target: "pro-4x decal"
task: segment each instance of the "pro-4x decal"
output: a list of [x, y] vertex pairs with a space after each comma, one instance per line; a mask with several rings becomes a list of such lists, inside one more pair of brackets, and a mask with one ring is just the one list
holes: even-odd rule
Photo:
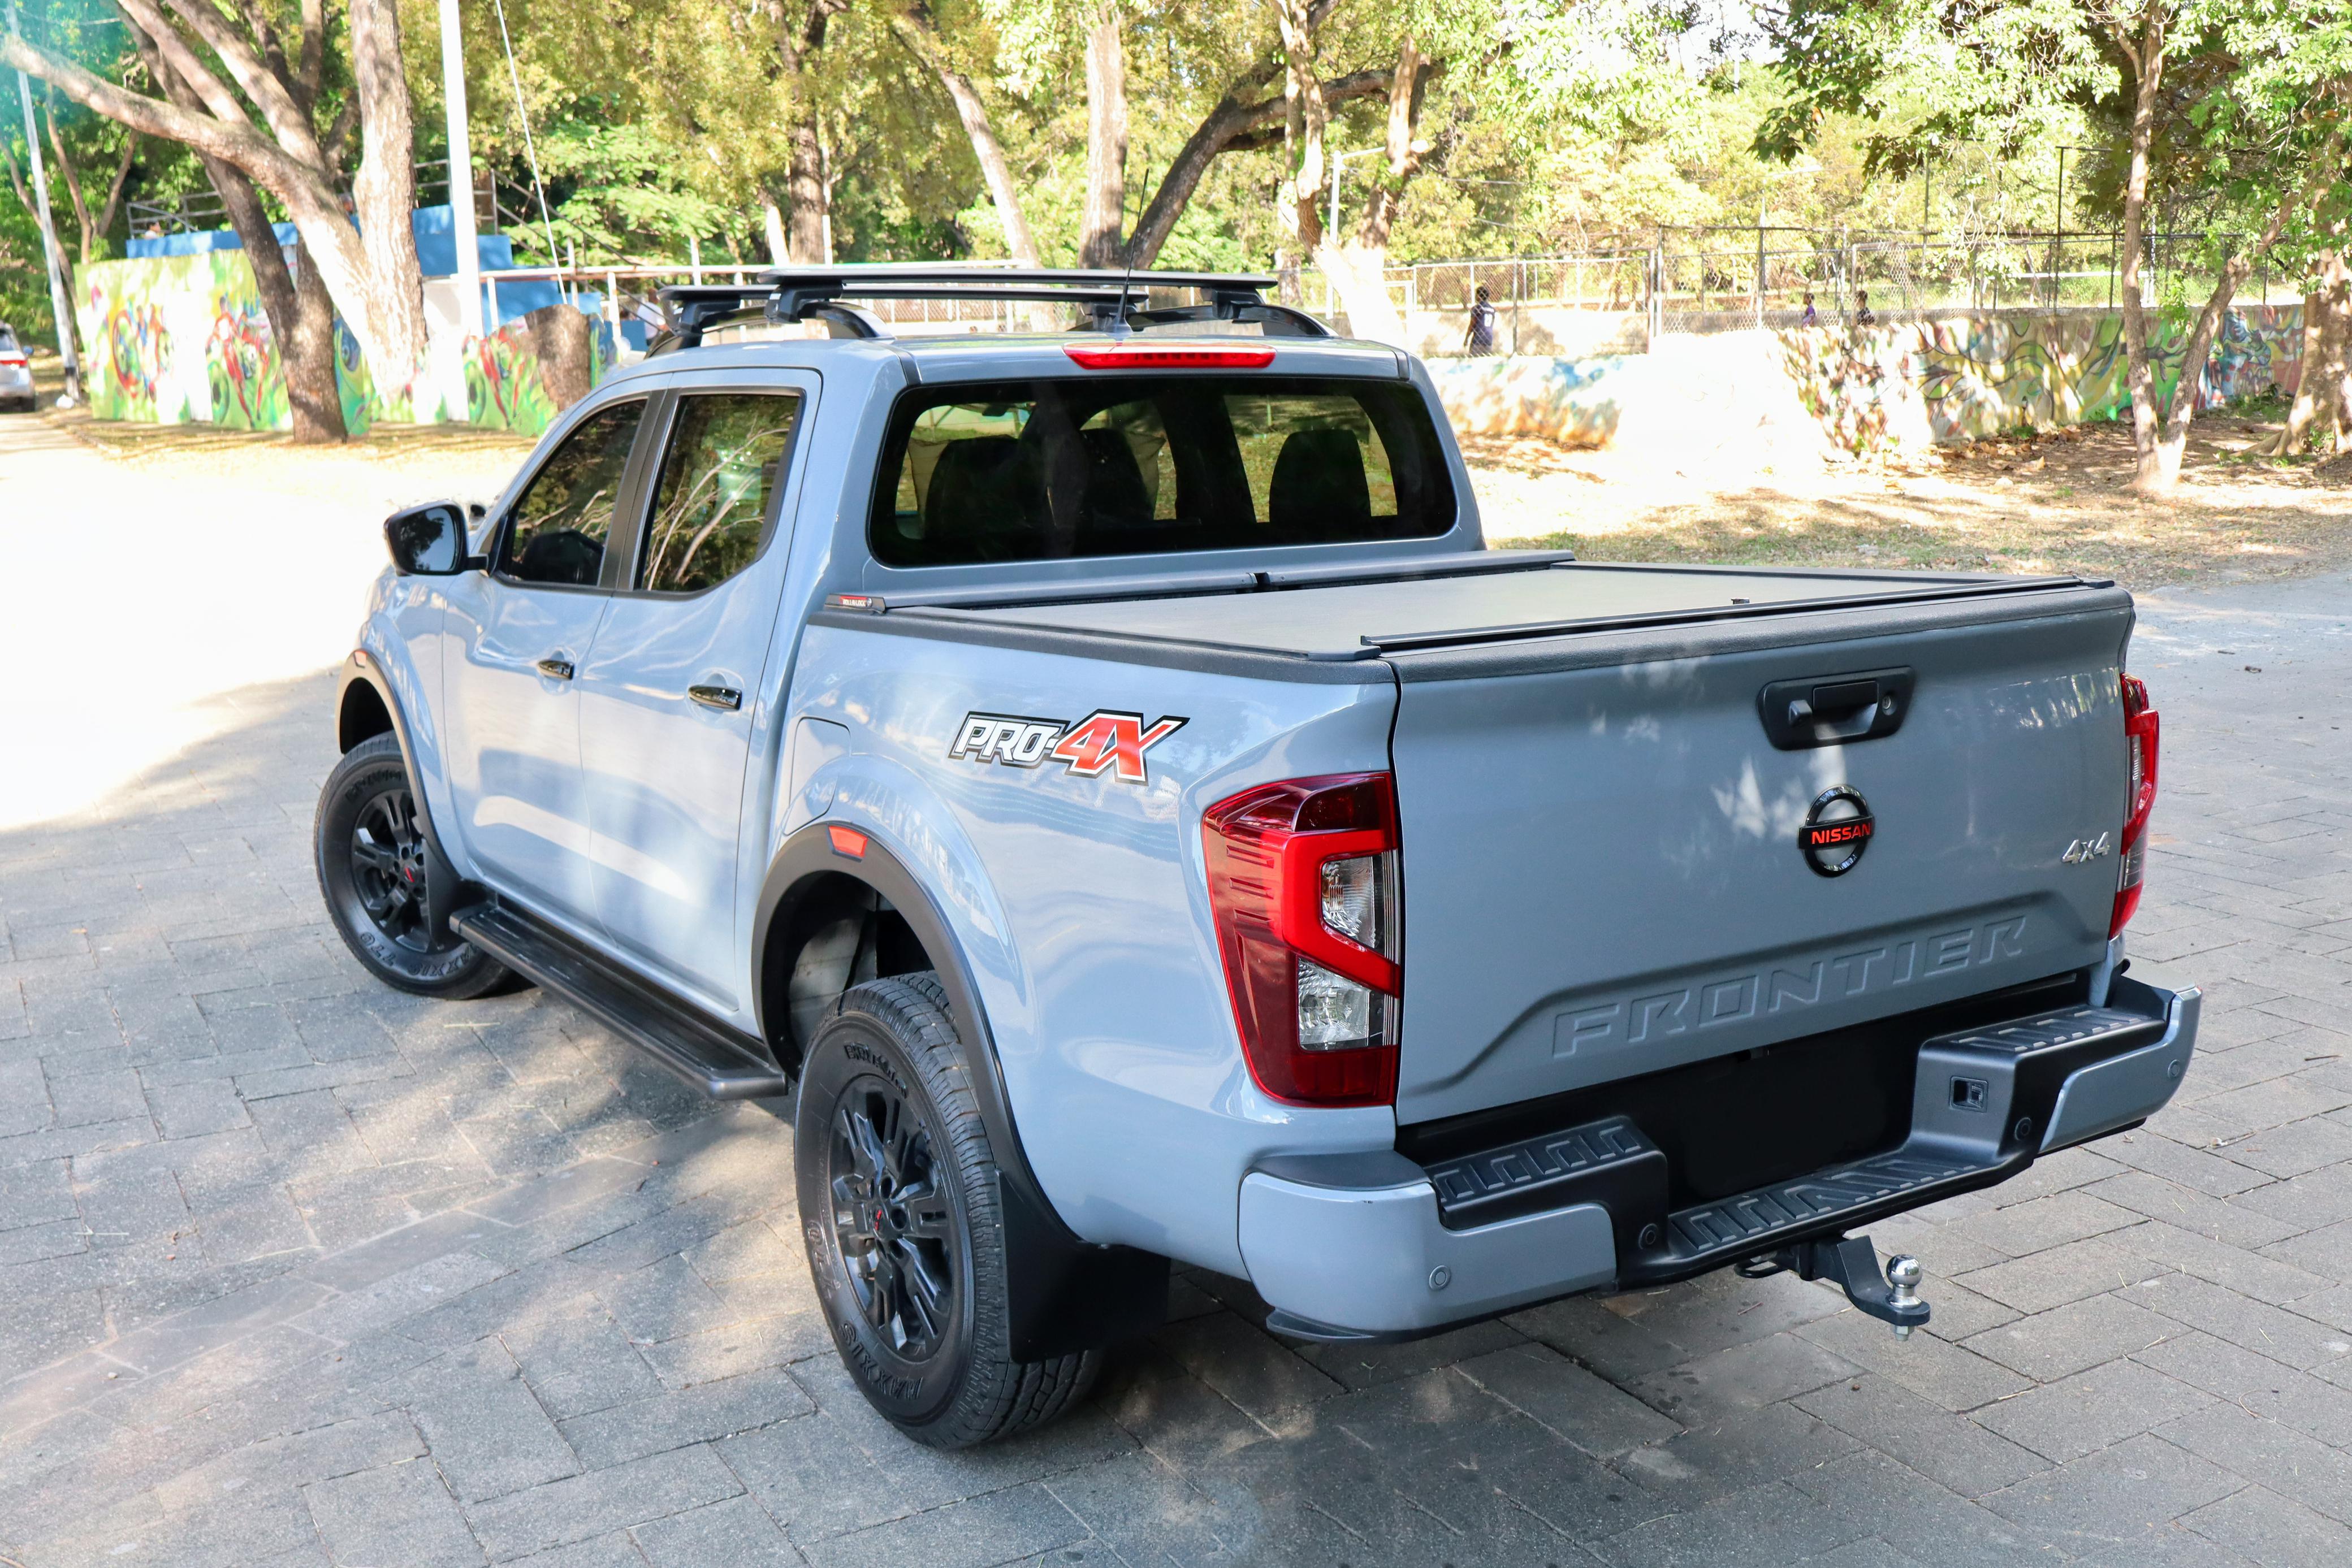
[[1148, 726], [1140, 714], [1099, 709], [1075, 723], [1020, 716], [982, 713], [966, 714], [949, 758], [1029, 768], [1055, 760], [1080, 778], [1110, 774], [1121, 782], [1147, 784], [1146, 750], [1189, 722], [1182, 716], [1164, 716]]

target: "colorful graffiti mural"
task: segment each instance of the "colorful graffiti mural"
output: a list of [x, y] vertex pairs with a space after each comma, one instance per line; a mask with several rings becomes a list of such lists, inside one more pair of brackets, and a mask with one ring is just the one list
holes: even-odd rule
[[[287, 429], [292, 423], [283, 365], [244, 251], [224, 250], [93, 263], [76, 269], [77, 314], [84, 341], [94, 347], [88, 372], [94, 414], [101, 418], [166, 423], [207, 423], [236, 429]], [[361, 434], [375, 423], [468, 423], [534, 436], [545, 429], [559, 411], [546, 386], [531, 331], [522, 319], [511, 320], [485, 339], [436, 339], [422, 367], [394, 389], [375, 381], [353, 336], [338, 319], [335, 330], [338, 391], [347, 430]], [[614, 360], [612, 334], [600, 324], [592, 336], [591, 384], [608, 372]]]
[[[1926, 444], [1962, 443], [2002, 434], [2124, 417], [2130, 404], [2121, 315], [2111, 312], [2068, 314], [2014, 312], [1850, 330], [1824, 327], [1776, 332], [1782, 364], [1799, 400], [1838, 449], [1858, 454]], [[2273, 387], [2292, 390], [2299, 367], [2301, 308], [2255, 306], [2229, 312], [2199, 380], [2200, 410]], [[2189, 321], [2186, 312], [2168, 309], [2149, 323], [2151, 357], [2158, 398], [2169, 400], [2181, 374]]]
[[[1454, 428], [1464, 435], [1535, 435], [1572, 446], [1644, 444], [1687, 455], [1734, 448], [1744, 436], [1770, 446], [1817, 434], [1830, 450], [1857, 455], [2128, 416], [2129, 399], [2120, 313], [2010, 312], [1853, 329], [1832, 327], [1664, 338], [1649, 354], [1572, 359], [1526, 356], [1431, 361], [1429, 369]], [[2198, 383], [2200, 411], [2273, 388], [2291, 393], [2300, 374], [2301, 306], [2243, 307], [2226, 315]], [[2167, 311], [2149, 323], [2158, 396], [2168, 400], [2180, 376], [2189, 323], [2185, 312]]]
[[523, 320], [511, 321], [487, 337], [472, 340], [465, 368], [467, 421], [473, 424], [531, 434], [544, 430], [558, 411], [541, 376], [539, 357], [530, 331]]

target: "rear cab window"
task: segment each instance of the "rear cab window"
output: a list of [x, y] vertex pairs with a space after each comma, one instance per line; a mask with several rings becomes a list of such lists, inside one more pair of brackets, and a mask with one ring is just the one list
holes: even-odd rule
[[1441, 444], [1423, 398], [1411, 385], [1386, 381], [1192, 374], [1057, 379], [923, 387], [904, 396], [893, 412], [869, 524], [869, 548], [882, 565], [903, 568], [1433, 538], [1453, 528], [1457, 508]]

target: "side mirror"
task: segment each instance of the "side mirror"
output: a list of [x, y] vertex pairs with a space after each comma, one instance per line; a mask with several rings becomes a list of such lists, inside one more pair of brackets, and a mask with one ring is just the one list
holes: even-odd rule
[[396, 570], [404, 575], [453, 575], [480, 565], [479, 559], [467, 556], [467, 533], [464, 510], [457, 502], [445, 502], [418, 507], [394, 514], [383, 524], [388, 551]]

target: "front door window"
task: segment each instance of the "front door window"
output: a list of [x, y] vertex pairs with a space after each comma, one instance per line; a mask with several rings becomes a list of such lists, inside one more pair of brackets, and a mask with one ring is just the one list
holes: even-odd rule
[[589, 417], [565, 439], [535, 475], [512, 509], [510, 524], [499, 564], [501, 574], [518, 582], [565, 586], [593, 586], [600, 580], [627, 459], [645, 405], [641, 400], [615, 404]]

